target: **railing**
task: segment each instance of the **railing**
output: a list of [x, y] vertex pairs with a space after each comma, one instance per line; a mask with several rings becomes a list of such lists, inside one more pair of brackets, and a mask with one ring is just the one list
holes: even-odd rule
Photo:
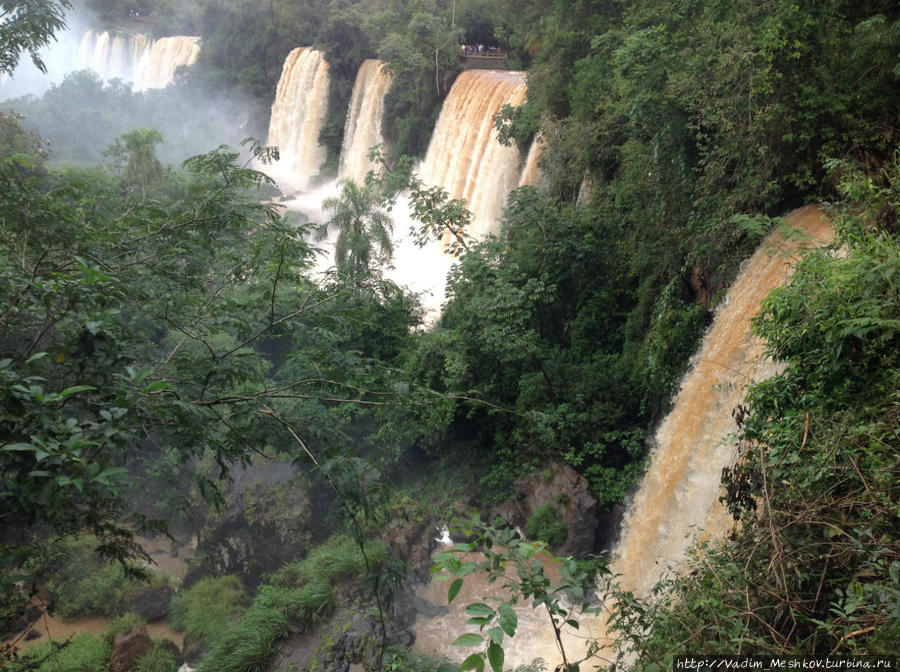
[[488, 52], [467, 51], [461, 53], [461, 57], [466, 61], [466, 68], [481, 69], [506, 69], [506, 53]]

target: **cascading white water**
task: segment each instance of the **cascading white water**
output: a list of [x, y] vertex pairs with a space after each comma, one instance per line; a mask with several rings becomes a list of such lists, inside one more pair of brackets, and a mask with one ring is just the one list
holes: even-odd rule
[[[742, 401], [747, 385], [772, 374], [778, 366], [764, 357], [764, 343], [751, 333], [751, 322], [765, 296], [774, 288], [788, 282], [803, 246], [774, 233], [751, 257], [728, 292], [675, 399], [674, 408], [659, 427], [650, 464], [624, 522], [620, 540], [614, 551], [611, 570], [620, 577], [620, 586], [646, 599], [665, 571], [677, 571], [697, 538], [722, 539], [731, 520], [719, 502], [721, 470], [734, 460], [733, 449], [723, 441], [736, 428], [730, 412]], [[460, 661], [472, 650], [448, 651], [446, 645], [467, 630], [464, 606], [494, 591], [481, 577], [469, 577], [473, 591], [456, 599], [449, 614], [432, 619], [419, 617], [415, 629], [424, 636], [415, 646], [422, 652], [442, 652]], [[519, 612], [520, 631], [507, 650], [506, 665], [526, 664], [539, 655], [553, 668], [561, 661], [544, 614], [526, 607]], [[604, 646], [597, 659], [582, 666], [605, 665], [613, 660], [603, 616], [580, 619], [580, 630], [564, 632], [564, 642], [571, 659], [583, 657], [587, 641], [594, 640]], [[820, 209], [811, 205], [789, 214], [787, 223], [804, 233], [806, 246], [818, 246], [831, 241], [831, 230]], [[446, 604], [446, 584], [434, 584], [419, 593], [436, 604]]]
[[393, 82], [393, 75], [385, 69], [382, 61], [375, 59], [366, 59], [360, 67], [355, 82], [347, 115], [339, 171], [340, 177], [352, 179], [360, 184], [368, 172], [379, 168], [368, 159], [369, 149], [375, 145], [384, 143], [382, 132], [382, 122], [384, 114], [384, 99]]
[[134, 90], [139, 91], [154, 88], [163, 88], [173, 82], [176, 68], [196, 62], [200, 52], [200, 38], [193, 36], [179, 36], [165, 37], [154, 41], [144, 34], [124, 35], [110, 35], [107, 31], [97, 34], [89, 30], [83, 34], [78, 51], [77, 64], [78, 69], [91, 69], [105, 80], [117, 78], [132, 82]]
[[537, 187], [540, 183], [541, 178], [540, 169], [538, 164], [544, 147], [542, 136], [537, 135], [533, 141], [529, 150], [519, 181], [519, 186], [528, 186]]
[[280, 148], [280, 161], [272, 168], [281, 183], [306, 188], [326, 158], [326, 150], [318, 142], [319, 133], [327, 111], [329, 88], [328, 66], [322, 53], [309, 47], [299, 47], [290, 52], [283, 67], [271, 113], [269, 129], [268, 144]]
[[102, 78], [108, 79], [109, 62], [109, 49], [110, 37], [109, 33], [104, 31], [97, 36], [93, 44], [89, 65], [91, 69], [100, 74]]
[[418, 171], [424, 183], [445, 188], [452, 198], [465, 198], [473, 215], [472, 235], [479, 239], [495, 231], [509, 191], [518, 186], [520, 157], [517, 148], [502, 146], [497, 139], [492, 118], [504, 104], [519, 105], [523, 103], [527, 92], [525, 73], [511, 71], [470, 70], [462, 72], [454, 83], [442, 108], [426, 157]]
[[[174, 81], [176, 71], [178, 67], [191, 65], [196, 62], [200, 52], [200, 38], [195, 36], [174, 36], [160, 38], [153, 42], [140, 56], [134, 75], [134, 88], [139, 91], [157, 88], [164, 88]], [[135, 48], [134, 53], [139, 53]]]

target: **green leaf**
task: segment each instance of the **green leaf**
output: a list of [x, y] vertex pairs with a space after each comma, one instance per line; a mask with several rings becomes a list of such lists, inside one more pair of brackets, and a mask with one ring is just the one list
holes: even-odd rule
[[499, 607], [499, 625], [508, 636], [514, 637], [517, 626], [517, 615], [508, 602], [502, 602]]
[[477, 672], [483, 672], [484, 668], [484, 653], [475, 653], [466, 658], [460, 665], [460, 672], [467, 670], [477, 670]]
[[47, 355], [49, 353], [45, 352], [38, 352], [33, 355], [27, 359], [25, 363], [27, 364], [37, 360]]
[[105, 485], [110, 486], [110, 478], [127, 473], [127, 469], [120, 467], [109, 467], [96, 475], [95, 480]]
[[493, 672], [503, 672], [503, 665], [505, 656], [503, 648], [495, 642], [491, 642], [487, 651], [487, 655]]
[[65, 389], [60, 393], [62, 397], [66, 397], [79, 392], [86, 391], [94, 390], [98, 389], [94, 386], [88, 385], [79, 385], [71, 387]]
[[468, 625], [474, 625], [482, 627], [491, 623], [492, 619], [488, 617], [479, 616], [470, 618], [465, 622]]
[[7, 446], [3, 447], [2, 451], [34, 452], [38, 449], [33, 444], [27, 443], [17, 443]]
[[143, 390], [145, 392], [150, 392], [161, 389], [173, 389], [174, 386], [168, 381], [156, 381], [144, 387]]
[[468, 647], [481, 645], [484, 639], [481, 635], [474, 633], [467, 633], [458, 637], [452, 644], [452, 646]]
[[451, 603], [458, 594], [463, 584], [463, 578], [456, 578], [451, 584], [448, 591], [448, 604]]
[[465, 610], [467, 614], [475, 616], [486, 616], [492, 618], [496, 612], [489, 606], [483, 603], [474, 603], [467, 606]]

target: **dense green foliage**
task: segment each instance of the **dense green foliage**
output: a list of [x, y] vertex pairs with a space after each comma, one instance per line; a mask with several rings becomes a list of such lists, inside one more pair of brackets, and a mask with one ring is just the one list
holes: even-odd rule
[[136, 661], [135, 672], [176, 672], [179, 666], [174, 654], [168, 647], [156, 645]]
[[545, 542], [549, 547], [558, 546], [565, 542], [567, 534], [567, 528], [554, 502], [548, 502], [536, 510], [529, 518], [526, 524], [525, 533], [528, 538]]
[[[111, 563], [96, 554], [97, 540], [89, 536], [61, 541], [55, 540], [39, 545], [34, 557], [30, 559], [25, 568], [31, 575], [40, 577], [40, 583], [48, 593], [50, 605], [63, 617], [69, 619], [79, 616], [116, 616], [126, 612], [131, 601], [147, 585], [127, 573], [121, 564]], [[164, 581], [159, 578], [155, 578], [157, 584]]]
[[106, 639], [86, 633], [82, 633], [63, 643], [49, 641], [41, 643], [29, 651], [19, 663], [11, 666], [11, 670], [34, 670], [38, 672], [83, 672], [87, 670], [105, 672], [109, 670], [110, 646]]
[[[317, 288], [301, 274], [311, 255], [298, 230], [279, 217], [274, 207], [256, 201], [263, 175], [234, 164], [235, 154], [224, 148], [186, 161], [184, 172], [162, 171], [142, 153], [147, 145], [123, 145], [119, 149], [127, 168], [120, 177], [100, 169], [56, 171], [20, 154], [4, 157], [0, 166], [0, 216], [4, 229], [0, 285], [7, 309], [1, 314], [0, 365], [4, 436], [0, 458], [5, 524], [13, 531], [41, 521], [61, 533], [89, 530], [99, 538], [101, 553], [120, 556], [136, 552], [120, 522], [130, 513], [121, 494], [128, 481], [124, 463], [159, 456], [161, 451], [176, 450], [185, 466], [209, 451], [222, 466], [270, 448], [299, 451], [258, 408], [268, 405], [306, 431], [319, 446], [340, 438], [336, 423], [325, 420], [331, 406], [344, 400], [363, 400], [368, 391], [342, 382], [360, 359], [330, 332], [341, 327], [351, 306], [330, 313], [329, 308], [351, 293], [347, 287]], [[378, 318], [377, 296], [362, 303], [373, 320]], [[199, 473], [201, 492], [211, 492], [211, 481]], [[157, 137], [151, 133], [142, 138], [152, 144]]]
[[[98, 636], [87, 633], [78, 634], [66, 640], [42, 642], [31, 648], [8, 668], [11, 672], [104, 672], [110, 669], [110, 658], [116, 636], [130, 632], [135, 625], [143, 622], [134, 614], [127, 614], [110, 623], [104, 632]], [[175, 645], [169, 640], [154, 641], [152, 647], [145, 653], [136, 659], [134, 670], [138, 672], [176, 672], [177, 663], [171, 649]]]

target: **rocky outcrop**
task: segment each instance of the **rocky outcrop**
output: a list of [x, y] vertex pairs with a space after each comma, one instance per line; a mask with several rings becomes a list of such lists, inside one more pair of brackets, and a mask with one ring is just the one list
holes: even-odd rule
[[279, 462], [261, 462], [233, 470], [233, 481], [226, 494], [226, 506], [216, 514], [212, 514], [200, 536], [198, 547], [183, 585], [188, 586], [205, 576], [237, 575], [250, 588], [255, 587], [263, 574], [273, 572], [287, 562], [301, 556], [308, 550], [311, 540], [310, 523], [312, 511], [307, 480], [294, 464]]
[[415, 572], [428, 571], [431, 565], [431, 550], [436, 544], [433, 538], [435, 526], [423, 520], [407, 520], [400, 518], [394, 518], [386, 524], [381, 536], [393, 555], [402, 559], [410, 570]]
[[[373, 612], [374, 605], [370, 603], [358, 603], [338, 611], [329, 619], [306, 632], [296, 631], [279, 643], [279, 654], [271, 658], [264, 672], [289, 672], [293, 670], [307, 670], [311, 672], [348, 672], [361, 667], [366, 670], [380, 669], [382, 646], [381, 622]], [[414, 638], [405, 621], [399, 622], [386, 614], [386, 633], [383, 642], [385, 646], [398, 646], [406, 648], [412, 645]]]
[[128, 633], [117, 635], [113, 644], [110, 659], [110, 672], [130, 672], [135, 666], [136, 662], [152, 648], [153, 644], [145, 625], [138, 623]]
[[168, 614], [168, 607], [174, 592], [172, 588], [165, 585], [153, 586], [142, 589], [129, 603], [125, 611], [139, 614], [142, 618], [151, 623], [165, 619]]
[[516, 495], [513, 501], [497, 508], [497, 513], [512, 525], [525, 529], [529, 520], [537, 510], [546, 505], [554, 506], [566, 528], [565, 541], [550, 548], [555, 554], [565, 556], [579, 556], [593, 551], [598, 520], [598, 504], [590, 491], [588, 481], [568, 465], [554, 464], [539, 472], [518, 480], [514, 484]]

